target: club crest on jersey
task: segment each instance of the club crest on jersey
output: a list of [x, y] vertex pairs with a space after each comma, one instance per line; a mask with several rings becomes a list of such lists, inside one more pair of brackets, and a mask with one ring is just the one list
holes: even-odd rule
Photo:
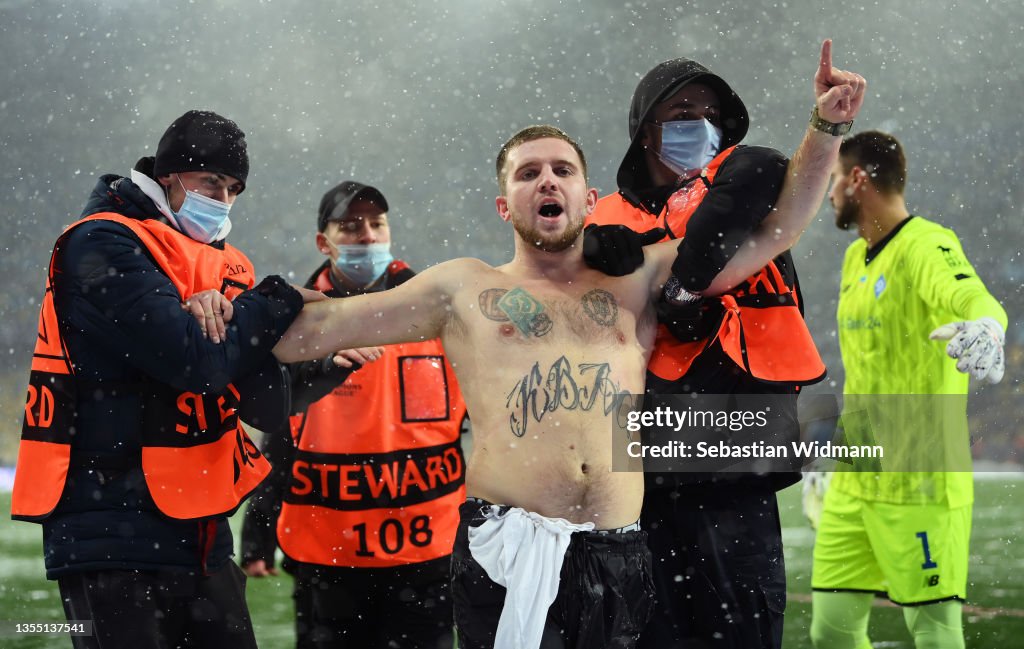
[[884, 274], [879, 276], [874, 285], [874, 294], [877, 300], [884, 291], [887, 285], [886, 280]]

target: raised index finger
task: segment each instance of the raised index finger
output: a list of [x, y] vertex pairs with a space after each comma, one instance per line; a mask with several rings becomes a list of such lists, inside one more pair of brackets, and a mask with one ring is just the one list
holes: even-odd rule
[[819, 64], [821, 71], [827, 75], [831, 75], [832, 65], [832, 43], [831, 39], [825, 39], [822, 44]]

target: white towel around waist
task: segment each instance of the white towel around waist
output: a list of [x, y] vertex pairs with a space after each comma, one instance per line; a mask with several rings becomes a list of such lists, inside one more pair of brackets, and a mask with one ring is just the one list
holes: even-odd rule
[[562, 563], [573, 532], [594, 530], [594, 523], [573, 524], [563, 519], [551, 519], [515, 506], [500, 513], [503, 508], [497, 505], [483, 507], [486, 520], [481, 524], [468, 530], [470, 554], [484, 569], [491, 580], [507, 589], [504, 606], [499, 620], [495, 641], [495, 649], [535, 649], [539, 647], [548, 610], [557, 594]]

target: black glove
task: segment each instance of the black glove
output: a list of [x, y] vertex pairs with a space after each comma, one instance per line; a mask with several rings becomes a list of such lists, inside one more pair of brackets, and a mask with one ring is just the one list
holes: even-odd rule
[[291, 316], [290, 320], [285, 325], [285, 329], [302, 309], [304, 302], [300, 293], [281, 277], [276, 275], [270, 275], [265, 278], [251, 290], [267, 298], [272, 318], [283, 318]]
[[715, 334], [721, 324], [725, 311], [718, 299], [712, 298], [704, 298], [685, 304], [674, 303], [667, 300], [663, 295], [655, 304], [658, 322], [662, 324], [679, 340], [683, 342], [692, 342], [705, 339]]
[[611, 276], [623, 276], [632, 273], [643, 263], [644, 257], [642, 247], [656, 242], [665, 237], [665, 229], [655, 228], [643, 233], [635, 232], [625, 225], [591, 225], [584, 230], [583, 255], [586, 264], [590, 267]]
[[336, 365], [333, 361], [333, 353], [324, 358], [292, 364], [290, 368], [292, 373], [291, 409], [293, 414], [305, 412], [311, 405], [332, 392], [334, 388], [345, 382], [351, 373], [361, 368], [361, 364], [354, 362], [352, 367], [347, 368]]

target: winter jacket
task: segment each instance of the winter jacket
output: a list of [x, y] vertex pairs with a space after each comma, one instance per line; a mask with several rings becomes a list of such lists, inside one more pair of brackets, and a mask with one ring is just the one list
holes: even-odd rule
[[[150, 255], [140, 239], [128, 227], [110, 220], [85, 221], [67, 233], [54, 253], [53, 297], [60, 329], [78, 384], [70, 467], [63, 492], [54, 511], [42, 521], [47, 578], [54, 579], [71, 572], [113, 569], [214, 571], [229, 560], [234, 546], [225, 515], [195, 520], [176, 520], [160, 512], [149, 493], [140, 462], [144, 394], [155, 386], [197, 393], [222, 393], [233, 383], [242, 395], [238, 416], [254, 425], [272, 425], [285, 419], [281, 396], [286, 384], [271, 350], [302, 308], [302, 297], [279, 278], [271, 278], [237, 296], [226, 340], [217, 345], [204, 338], [193, 316], [183, 309], [179, 292]], [[100, 178], [81, 217], [107, 211], [135, 219], [164, 219], [151, 199], [129, 179], [108, 174]]]

